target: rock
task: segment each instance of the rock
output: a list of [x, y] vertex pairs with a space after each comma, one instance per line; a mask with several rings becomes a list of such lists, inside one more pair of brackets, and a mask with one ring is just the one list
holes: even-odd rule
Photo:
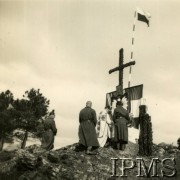
[[8, 151], [13, 151], [19, 149], [21, 146], [21, 144], [17, 142], [15, 143], [5, 143], [3, 149], [3, 150]]
[[68, 155], [66, 154], [62, 154], [60, 157], [61, 161], [62, 160], [68, 159]]
[[171, 154], [175, 154], [180, 153], [180, 150], [176, 148], [171, 148], [173, 149], [169, 149], [168, 153]]
[[44, 152], [44, 148], [43, 150], [40, 145], [34, 144], [35, 145], [28, 146], [26, 149], [26, 151], [30, 151], [29, 152], [34, 154], [35, 153], [39, 153]]
[[165, 147], [167, 144], [163, 142], [162, 142], [157, 145], [160, 147]]
[[159, 156], [163, 156], [165, 154], [165, 150], [162, 148], [161, 147], [158, 151]]
[[[71, 145], [54, 151], [43, 151], [40, 147], [35, 145], [28, 147], [25, 149], [19, 149], [13, 152], [12, 157], [3, 162], [0, 162], [0, 179], [4, 179], [1, 177], [10, 177], [6, 179], [9, 180], [12, 176], [14, 179], [27, 180], [82, 180], [95, 179], [100, 180], [107, 179], [111, 180], [112, 167], [112, 163], [111, 158], [123, 158], [123, 157], [135, 159], [137, 157], [138, 149], [138, 145], [133, 143], [129, 142], [125, 150], [126, 151], [115, 150], [111, 147], [98, 149], [99, 155], [88, 155], [83, 151], [75, 151], [76, 144]], [[153, 157], [161, 157], [161, 160], [165, 154], [166, 156], [167, 151], [163, 148], [157, 145], [153, 145], [153, 151], [158, 154]], [[136, 176], [138, 171], [136, 166], [132, 169], [128, 170], [128, 175], [131, 180]], [[173, 158], [179, 151], [176, 147], [168, 150], [172, 155]], [[122, 170], [120, 159], [117, 163], [117, 173], [120, 174]], [[150, 164], [151, 160], [151, 157], [143, 157], [145, 164]], [[128, 166], [131, 166], [131, 161], [127, 161], [124, 163]]]
[[13, 156], [13, 154], [12, 153], [14, 152], [8, 153], [10, 152], [5, 151], [1, 151], [0, 154], [0, 162], [2, 162], [10, 160]]
[[54, 163], [58, 163], [59, 161], [59, 156], [57, 152], [55, 151], [49, 151], [51, 152], [47, 154], [47, 157], [50, 162]]
[[17, 161], [17, 166], [19, 170], [32, 170], [37, 168], [38, 163], [37, 156], [36, 158], [33, 154], [25, 153], [24, 154], [24, 155], [20, 157]]
[[163, 142], [163, 143], [158, 144], [158, 146], [166, 150], [168, 150], [174, 148], [172, 144], [168, 144]]

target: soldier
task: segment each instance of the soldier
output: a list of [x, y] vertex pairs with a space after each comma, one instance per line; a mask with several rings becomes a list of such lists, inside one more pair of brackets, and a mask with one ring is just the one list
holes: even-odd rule
[[115, 131], [114, 140], [116, 144], [116, 148], [122, 150], [126, 149], [125, 148], [125, 144], [129, 143], [128, 142], [128, 129], [127, 125], [130, 119], [128, 111], [122, 107], [123, 103], [121, 101], [117, 101], [117, 106], [114, 111], [113, 116], [114, 125]]
[[55, 117], [55, 115], [54, 110], [48, 115], [50, 116], [46, 118], [44, 122], [44, 132], [42, 136], [42, 141], [41, 146], [43, 149], [50, 150], [54, 148], [54, 137], [57, 133], [57, 131], [54, 119]]
[[78, 132], [79, 138], [79, 143], [83, 145], [87, 148], [86, 154], [95, 155], [96, 153], [97, 152], [93, 151], [93, 147], [99, 147], [99, 143], [98, 142], [95, 128], [96, 126], [97, 121], [96, 114], [95, 110], [91, 108], [92, 104], [91, 100], [86, 102], [86, 107], [81, 110], [79, 114], [79, 124], [80, 122], [79, 129], [79, 134]]

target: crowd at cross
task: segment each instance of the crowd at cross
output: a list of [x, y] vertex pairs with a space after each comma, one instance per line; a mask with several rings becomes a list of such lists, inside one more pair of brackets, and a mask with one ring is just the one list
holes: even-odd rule
[[123, 104], [121, 101], [117, 101], [115, 109], [111, 109], [110, 107], [105, 107], [105, 109], [101, 112], [100, 113], [98, 119], [97, 119], [95, 110], [93, 109], [92, 108], [92, 102], [87, 100], [86, 107], [80, 111], [79, 118], [80, 125], [79, 126], [79, 144], [87, 149], [86, 153], [89, 154], [97, 154], [97, 151], [98, 147], [111, 146], [116, 149], [120, 150], [124, 150], [125, 146], [128, 142], [128, 125], [130, 121], [133, 118], [131, 113], [130, 115], [127, 110], [123, 108]]
[[[79, 140], [78, 147], [77, 145], [76, 150], [82, 148], [86, 149], [86, 154], [90, 155], [94, 155], [98, 153], [98, 147], [111, 146], [116, 149], [120, 150], [124, 150], [126, 145], [128, 142], [128, 125], [130, 121], [133, 117], [131, 113], [130, 115], [127, 110], [123, 108], [123, 104], [121, 101], [117, 101], [115, 109], [109, 107], [105, 107], [103, 111], [101, 111], [97, 119], [96, 111], [92, 107], [92, 102], [87, 100], [85, 108], [82, 109], [79, 114], [79, 128], [78, 132]], [[52, 111], [44, 122], [44, 131], [42, 137], [42, 142], [41, 147], [44, 149], [49, 150], [53, 149], [54, 145], [54, 137], [57, 133], [57, 129], [54, 121], [55, 115]]]

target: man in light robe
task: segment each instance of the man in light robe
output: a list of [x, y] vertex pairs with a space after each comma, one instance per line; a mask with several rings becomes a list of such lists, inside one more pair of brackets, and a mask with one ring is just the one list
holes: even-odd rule
[[106, 107], [103, 111], [100, 112], [99, 116], [96, 130], [97, 132], [98, 140], [100, 147], [102, 147], [106, 146], [111, 145], [111, 140], [113, 136], [113, 124], [112, 117], [111, 113], [110, 108]]

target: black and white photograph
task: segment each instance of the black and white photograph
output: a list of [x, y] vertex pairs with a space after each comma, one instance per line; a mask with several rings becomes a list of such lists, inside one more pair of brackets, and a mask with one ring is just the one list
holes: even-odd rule
[[180, 1], [176, 0], [0, 0], [0, 180], [102, 180], [165, 179], [180, 180], [180, 49], [180, 40], [179, 36], [180, 28]]

